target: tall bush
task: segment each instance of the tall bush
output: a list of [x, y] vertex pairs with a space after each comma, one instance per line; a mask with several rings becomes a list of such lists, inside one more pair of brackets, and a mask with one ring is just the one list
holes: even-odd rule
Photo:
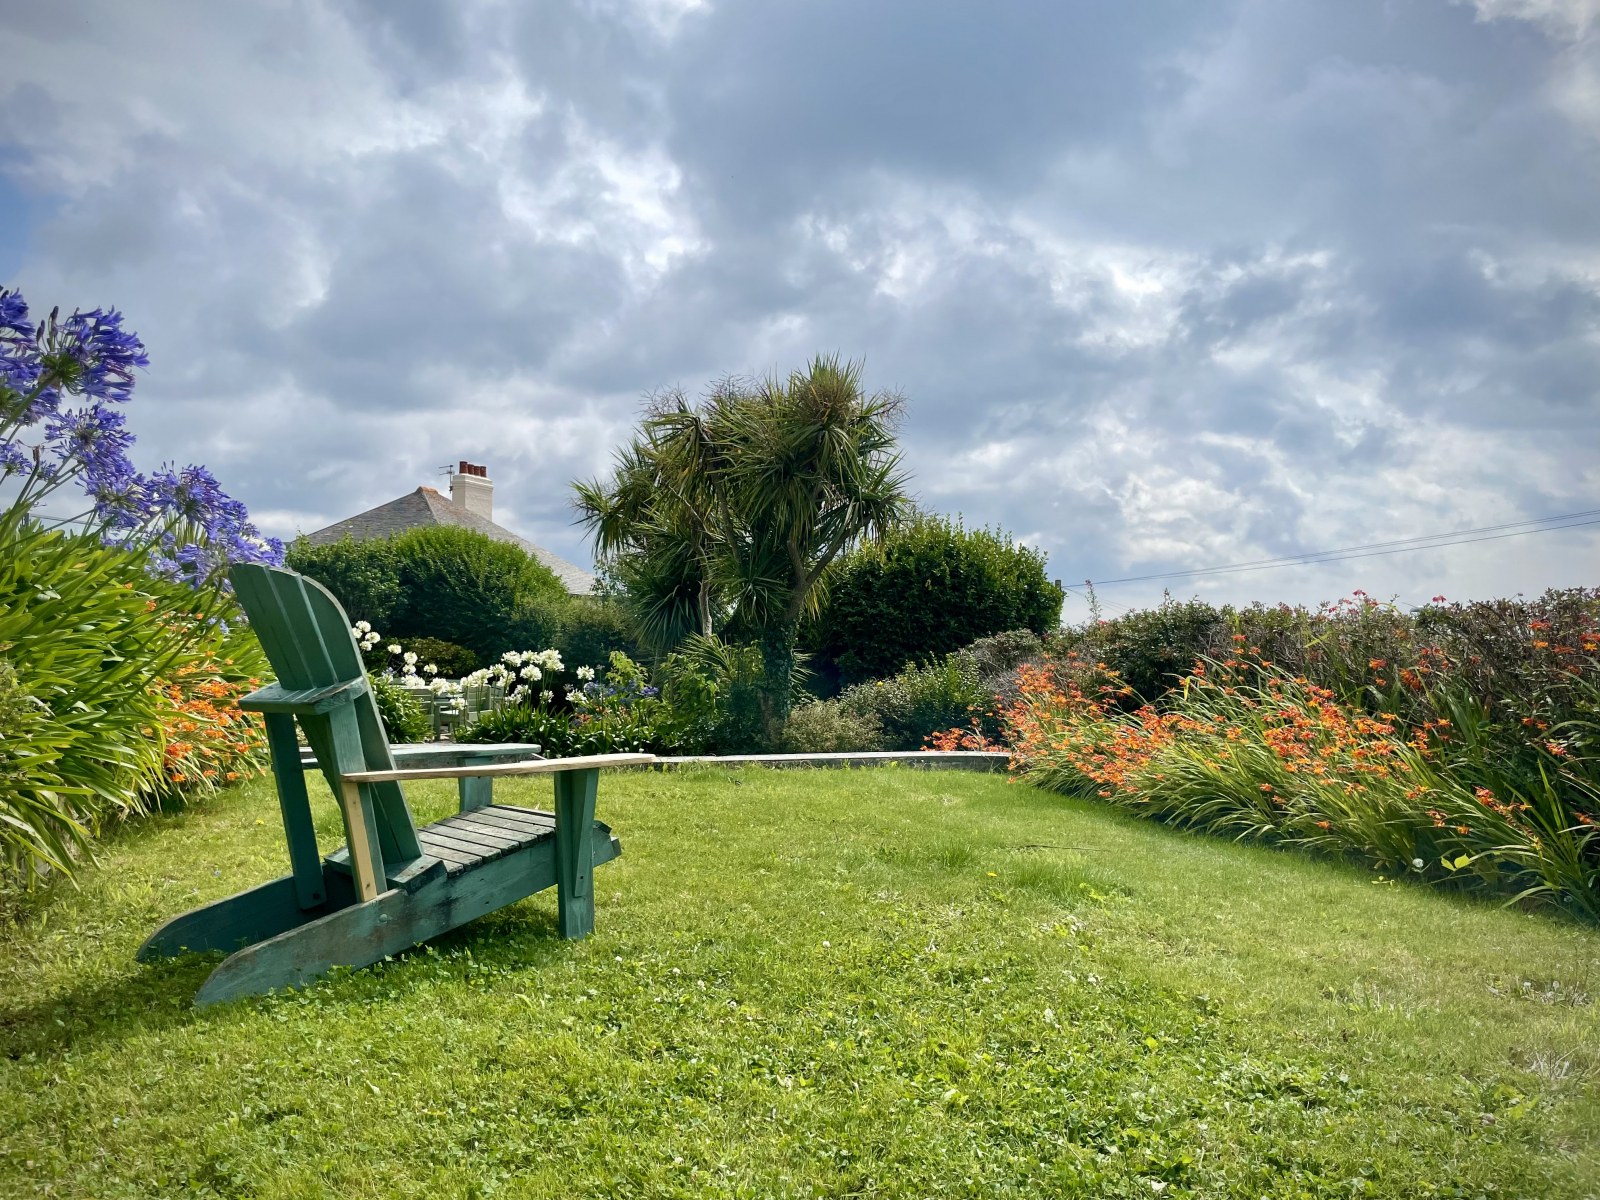
[[924, 514], [890, 532], [880, 544], [864, 544], [843, 560], [831, 582], [826, 603], [808, 634], [808, 643], [822, 661], [835, 665], [845, 683], [892, 676], [908, 663], [930, 663], [983, 637], [1010, 630], [1027, 629], [1038, 635], [1054, 631], [1059, 623], [1064, 591], [1047, 577], [1044, 553], [1015, 543], [1009, 535], [986, 529], [967, 530], [960, 521]]
[[1062, 651], [1077, 653], [1114, 671], [1140, 701], [1155, 701], [1188, 674], [1200, 656], [1226, 647], [1232, 609], [1219, 609], [1199, 600], [1180, 602], [1168, 596], [1158, 608], [1130, 612], [1114, 619], [1097, 621], [1063, 631], [1057, 647]]
[[397, 639], [431, 638], [464, 647], [481, 662], [495, 662], [504, 652], [528, 645], [551, 645], [558, 637], [570, 598], [554, 573], [516, 545], [497, 541], [480, 532], [453, 526], [413, 528], [388, 539], [353, 540], [314, 546], [302, 537], [288, 551], [287, 564], [327, 586], [354, 621], [364, 621]]

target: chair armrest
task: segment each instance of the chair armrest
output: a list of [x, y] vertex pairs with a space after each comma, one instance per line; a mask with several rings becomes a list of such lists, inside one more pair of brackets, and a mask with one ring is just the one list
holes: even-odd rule
[[653, 754], [627, 753], [497, 764], [369, 771], [346, 773], [340, 777], [345, 781], [355, 783], [401, 782], [431, 779], [487, 778], [558, 773], [567, 771], [653, 764], [657, 760]]
[[351, 702], [370, 690], [365, 675], [358, 678], [344, 681], [320, 688], [297, 690], [286, 689], [279, 683], [272, 683], [239, 699], [236, 704], [241, 709], [266, 713], [309, 714], [319, 715]]

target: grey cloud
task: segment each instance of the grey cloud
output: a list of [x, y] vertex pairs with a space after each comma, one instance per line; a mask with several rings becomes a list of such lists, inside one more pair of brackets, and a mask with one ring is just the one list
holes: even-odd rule
[[[924, 502], [1027, 535], [1066, 576], [1136, 574], [1593, 506], [1597, 482], [1600, 116], [1581, 86], [1597, 55], [1593, 30], [1555, 0], [1323, 4], [1239, 0], [1118, 6], [732, 3], [368, 3], [145, 9], [135, 21], [116, 5], [0, 6], [0, 42], [23, 70], [0, 93], [0, 213], [24, 213], [27, 235], [0, 234], [34, 303], [119, 303], [151, 345], [154, 365], [132, 418], [150, 457], [205, 460], [278, 531], [314, 527], [410, 489], [452, 457], [488, 459], [517, 528], [570, 558], [584, 553], [565, 507], [565, 480], [600, 469], [649, 388], [793, 366], [818, 349], [867, 358], [870, 381], [913, 396], [905, 443]], [[1234, 580], [1208, 595], [1319, 598], [1365, 583], [1372, 593], [1501, 592], [1586, 578], [1582, 555], [1548, 553], [1531, 540], [1464, 557], [1434, 556]]]

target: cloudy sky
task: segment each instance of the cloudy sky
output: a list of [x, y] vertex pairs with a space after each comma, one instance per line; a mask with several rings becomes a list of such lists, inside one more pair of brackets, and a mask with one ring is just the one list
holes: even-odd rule
[[[36, 309], [115, 304], [147, 341], [153, 363], [130, 413], [144, 463], [204, 461], [273, 534], [309, 531], [439, 478], [438, 467], [461, 457], [489, 464], [502, 522], [569, 558], [589, 560], [566, 503], [568, 480], [602, 470], [650, 389], [797, 366], [818, 350], [866, 360], [868, 382], [911, 397], [903, 441], [923, 505], [1008, 529], [1049, 553], [1052, 573], [1071, 583], [1209, 566], [1600, 509], [1600, 0], [1045, 0], [956, 4], [932, 0], [627, 0], [142, 3], [0, 0], [0, 281], [20, 285]], [[1219, 600], [1329, 600], [1357, 588], [1410, 602], [1600, 583], [1594, 528], [1165, 586]], [[1117, 606], [1159, 601], [1163, 581], [1104, 588]]]

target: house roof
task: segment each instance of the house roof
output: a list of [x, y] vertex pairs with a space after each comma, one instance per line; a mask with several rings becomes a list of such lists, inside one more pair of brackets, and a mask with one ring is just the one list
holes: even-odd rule
[[424, 486], [387, 503], [306, 535], [311, 544], [326, 544], [342, 541], [347, 535], [356, 540], [387, 538], [411, 528], [446, 525], [460, 526], [485, 534], [493, 540], [516, 545], [554, 572], [571, 595], [589, 595], [596, 581], [592, 573], [532, 543], [488, 519], [453, 503], [434, 489]]

